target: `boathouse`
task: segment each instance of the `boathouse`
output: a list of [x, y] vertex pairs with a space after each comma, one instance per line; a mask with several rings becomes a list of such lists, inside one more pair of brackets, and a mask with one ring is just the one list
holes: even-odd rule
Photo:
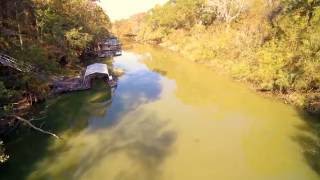
[[106, 81], [106, 83], [108, 83], [110, 87], [114, 87], [116, 86], [116, 82], [112, 77], [108, 70], [108, 66], [105, 64], [99, 63], [95, 63], [88, 66], [87, 67], [85, 72], [83, 76], [82, 77], [68, 78], [63, 78], [54, 82], [53, 85], [53, 92], [56, 93], [60, 93], [76, 91], [86, 90], [91, 88], [92, 84], [92, 80], [97, 79], [102, 79]]
[[95, 63], [88, 66], [87, 67], [83, 78], [84, 82], [86, 85], [90, 84], [92, 79], [98, 78], [105, 79], [109, 81], [112, 80], [112, 76], [109, 74], [108, 67], [106, 64], [100, 63]]
[[102, 58], [106, 57], [117, 56], [121, 55], [121, 44], [118, 39], [114, 36], [112, 36], [104, 39], [99, 43], [98, 44], [99, 49], [98, 54], [98, 56]]

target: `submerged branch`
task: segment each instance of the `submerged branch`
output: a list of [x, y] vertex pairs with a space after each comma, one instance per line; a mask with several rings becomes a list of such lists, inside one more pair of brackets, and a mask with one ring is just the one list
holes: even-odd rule
[[10, 116], [12, 117], [22, 122], [23, 122], [35, 130], [36, 130], [42, 133], [50, 135], [56, 138], [57, 139], [61, 139], [60, 137], [55, 134], [48, 131], [42, 130], [44, 129], [39, 128], [34, 125], [29, 121], [19, 116], [14, 115]]

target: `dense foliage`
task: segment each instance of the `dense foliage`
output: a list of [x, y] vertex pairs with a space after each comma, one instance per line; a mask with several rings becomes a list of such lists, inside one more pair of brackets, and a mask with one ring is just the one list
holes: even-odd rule
[[20, 63], [32, 65], [34, 68], [33, 72], [26, 73], [21, 77], [12, 72], [1, 70], [0, 83], [1, 105], [11, 99], [12, 94], [19, 93], [23, 93], [27, 91], [42, 94], [45, 89], [44, 82], [48, 80], [48, 76], [62, 72], [59, 65], [59, 60], [63, 59], [72, 64], [77, 62], [78, 58], [86, 48], [93, 44], [101, 38], [109, 34], [109, 30], [111, 26], [108, 16], [103, 11], [94, 1], [85, 0], [5, 0], [1, 1], [0, 22], [1, 33], [0, 42], [1, 52], [15, 57]]
[[194, 60], [228, 72], [235, 78], [249, 82], [254, 85], [257, 89], [276, 93], [285, 99], [312, 112], [320, 112], [320, 4], [320, 0], [194, 0], [172, 0], [162, 6], [157, 6], [148, 13], [139, 25], [138, 39], [142, 41], [158, 43], [162, 45], [181, 52]]
[[[54, 75], [61, 74], [67, 70], [60, 68], [67, 63], [71, 64], [70, 68], [79, 61], [78, 58], [87, 48], [93, 45], [102, 38], [109, 35], [111, 24], [109, 18], [100, 7], [96, 4], [94, 0], [0, 0], [0, 53], [6, 54], [16, 58], [19, 64], [29, 65], [33, 67], [32, 72], [18, 72], [13, 69], [0, 66], [0, 120], [4, 121], [3, 117], [11, 112], [11, 104], [16, 102], [27, 96], [32, 95], [39, 97], [44, 97], [48, 91], [48, 80]], [[2, 149], [0, 149], [0, 163], [5, 156], [1, 157]]]

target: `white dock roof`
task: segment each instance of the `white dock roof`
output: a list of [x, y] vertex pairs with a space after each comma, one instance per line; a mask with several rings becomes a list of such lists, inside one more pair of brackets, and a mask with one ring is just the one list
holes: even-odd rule
[[108, 68], [106, 64], [100, 63], [94, 63], [94, 64], [87, 66], [86, 73], [85, 71], [85, 76], [83, 77], [89, 76], [89, 75], [97, 73], [106, 74], [109, 76]]

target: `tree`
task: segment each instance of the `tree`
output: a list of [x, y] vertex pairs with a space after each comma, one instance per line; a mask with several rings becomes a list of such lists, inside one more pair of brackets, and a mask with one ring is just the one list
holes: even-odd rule
[[227, 22], [225, 23], [230, 23], [240, 16], [241, 14], [247, 10], [248, 6], [247, 1], [245, 0], [208, 0], [207, 2], [207, 6], [210, 7], [216, 12], [217, 18], [221, 20]]
[[[33, 70], [29, 72], [17, 72], [5, 69], [0, 71], [0, 119], [5, 119], [7, 123], [1, 123], [1, 125], [20, 121], [36, 130], [50, 135], [50, 132], [45, 131], [33, 125], [26, 120], [19, 116], [21, 113], [12, 110], [12, 104], [24, 100], [30, 101], [29, 105], [36, 99], [43, 99], [48, 95], [49, 89], [48, 79], [64, 71], [60, 69], [57, 62], [63, 57], [68, 58], [68, 61], [73, 65], [80, 61], [75, 61], [87, 47], [91, 46], [101, 39], [110, 35], [109, 32], [111, 25], [109, 18], [105, 13], [102, 8], [98, 6], [94, 0], [0, 0], [0, 45], [1, 53], [7, 54], [17, 59], [17, 63], [25, 65], [32, 66]], [[0, 162], [4, 161], [9, 157], [3, 154], [4, 151], [0, 142]]]

